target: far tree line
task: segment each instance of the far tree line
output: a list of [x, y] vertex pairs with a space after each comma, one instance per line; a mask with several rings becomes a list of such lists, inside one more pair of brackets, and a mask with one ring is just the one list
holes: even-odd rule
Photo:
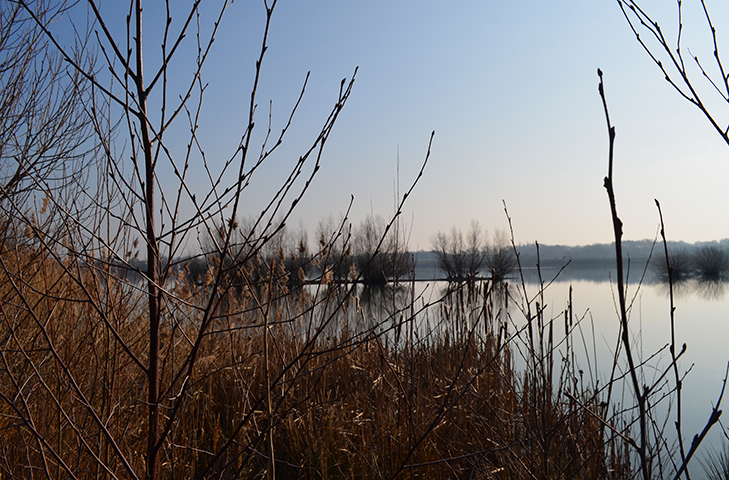
[[[390, 225], [380, 215], [370, 214], [357, 225], [347, 220], [339, 220], [329, 217], [320, 221], [315, 231], [316, 242], [309, 242], [309, 234], [302, 224], [293, 228], [280, 224], [274, 235], [261, 245], [257, 231], [262, 227], [255, 219], [246, 219], [235, 225], [236, 238], [228, 256], [220, 263], [219, 247], [221, 240], [217, 234], [200, 239], [200, 253], [179, 262], [191, 283], [202, 287], [220, 266], [230, 272], [227, 278], [240, 289], [244, 287], [243, 283], [258, 284], [271, 280], [292, 290], [308, 283], [338, 284], [355, 282], [367, 285], [384, 285], [390, 282], [413, 278], [416, 258], [407, 248], [407, 233], [398, 224]], [[447, 233], [439, 231], [432, 238], [432, 250], [442, 279], [452, 283], [460, 283], [480, 278], [488, 278], [500, 282], [516, 271], [517, 263], [511, 242], [503, 231], [497, 231], [491, 238], [476, 220], [465, 234], [455, 226]], [[218, 226], [222, 233], [226, 226]]]
[[[262, 228], [259, 220], [248, 218], [235, 224], [235, 240], [221, 267], [230, 272], [229, 279], [240, 290], [244, 284], [259, 285], [272, 279], [277, 285], [284, 286], [290, 291], [308, 283], [382, 285], [391, 282], [414, 279], [419, 256], [407, 249], [407, 233], [397, 224], [389, 226], [382, 216], [370, 214], [357, 225], [346, 219], [324, 218], [318, 224], [314, 234], [315, 242], [310, 242], [309, 231], [301, 224], [295, 227], [279, 224], [272, 235], [262, 245], [258, 231]], [[466, 232], [454, 226], [449, 231], [439, 231], [431, 237], [431, 251], [437, 271], [435, 278], [452, 283], [462, 283], [483, 278], [502, 283], [515, 273], [518, 266], [514, 247], [506, 232], [497, 229], [492, 236], [474, 219]], [[689, 278], [716, 280], [729, 278], [729, 253], [722, 242], [689, 245], [682, 242], [668, 242], [674, 282]], [[219, 247], [225, 226], [220, 225], [218, 235], [207, 236], [199, 241], [199, 253], [171, 261], [184, 270], [191, 283], [201, 287], [213, 277], [220, 263]], [[602, 253], [610, 244], [573, 247], [540, 244], [541, 264], [545, 265], [603, 261]], [[668, 280], [665, 256], [655, 250], [652, 241], [628, 241], [628, 256], [640, 263], [650, 260], [652, 270], [658, 278]], [[523, 264], [530, 266], [537, 261], [532, 252], [534, 246], [516, 245]], [[141, 262], [131, 261], [143, 268]]]
[[315, 231], [316, 242], [310, 243], [308, 231], [302, 225], [292, 228], [282, 223], [276, 226], [271, 236], [261, 240], [260, 229], [269, 229], [257, 219], [245, 219], [234, 225], [234, 239], [221, 264], [220, 247], [227, 226], [218, 226], [219, 233], [207, 236], [200, 240], [200, 253], [178, 263], [187, 270], [187, 275], [193, 284], [203, 287], [219, 266], [226, 270], [229, 281], [238, 289], [271, 281], [292, 290], [308, 283], [339, 284], [356, 282], [368, 285], [384, 285], [389, 282], [410, 277], [413, 266], [413, 256], [407, 251], [405, 238], [397, 225], [389, 225], [382, 216], [371, 214], [356, 225], [346, 219], [340, 220], [330, 217], [320, 221]]

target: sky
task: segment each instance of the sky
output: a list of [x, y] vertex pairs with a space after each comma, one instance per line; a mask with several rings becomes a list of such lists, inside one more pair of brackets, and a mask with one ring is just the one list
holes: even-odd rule
[[[436, 132], [425, 173], [404, 205], [402, 221], [410, 227], [410, 249], [429, 250], [433, 234], [455, 227], [465, 231], [474, 219], [490, 232], [509, 229], [503, 203], [507, 205], [517, 243], [580, 245], [613, 241], [609, 205], [603, 182], [607, 169], [608, 138], [596, 71], [602, 68], [612, 122], [617, 132], [613, 181], [625, 239], [655, 238], [659, 221], [654, 199], [661, 201], [668, 240], [705, 241], [729, 237], [729, 148], [697, 109], [677, 95], [638, 43], [614, 0], [496, 1], [371, 0], [366, 2], [323, 0], [279, 0], [274, 12], [258, 90], [257, 139], [265, 132], [270, 101], [272, 130], [277, 133], [285, 125], [308, 72], [310, 76], [303, 100], [279, 151], [257, 174], [245, 198], [244, 213], [254, 215], [280, 186], [284, 174], [313, 141], [337, 98], [341, 80], [358, 69], [351, 96], [326, 143], [320, 170], [290, 223], [303, 223], [311, 233], [322, 218], [342, 216], [354, 196], [350, 217], [355, 224], [371, 213], [387, 217], [393, 215], [396, 192], [407, 191], [423, 164], [432, 130]], [[263, 2], [238, 0], [227, 8], [201, 78], [207, 83], [199, 136], [209, 161], [223, 163], [242, 136], [264, 21]], [[704, 19], [690, 0], [684, 13], [684, 50], [710, 60], [711, 50]], [[150, 2], [145, 11], [146, 68], [159, 64], [160, 5]], [[182, 59], [170, 65], [171, 91], [183, 84], [195, 63], [194, 42], [181, 49]], [[676, 2], [645, 1], [645, 9], [654, 13], [667, 33], [676, 30]], [[729, 7], [718, 1], [707, 1], [722, 40], [729, 39]], [[112, 32], [122, 32], [124, 13], [113, 1], [101, 5]], [[205, 33], [215, 19], [216, 3], [203, 3], [200, 22]], [[726, 103], [709, 103], [725, 125], [729, 120]], [[172, 132], [182, 145], [190, 140], [184, 127]], [[172, 27], [180, 26], [182, 14], [174, 10]]]

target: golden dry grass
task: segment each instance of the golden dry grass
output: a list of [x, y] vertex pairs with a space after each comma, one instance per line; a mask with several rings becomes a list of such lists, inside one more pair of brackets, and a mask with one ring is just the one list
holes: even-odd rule
[[[260, 478], [268, 469], [268, 434], [272, 435], [277, 478], [622, 478], [629, 474], [628, 453], [623, 441], [614, 437], [596, 415], [606, 415], [588, 388], [580, 391], [572, 380], [579, 367], [565, 363], [555, 366], [551, 356], [534, 354], [523, 368], [513, 360], [515, 336], [505, 337], [500, 329], [506, 317], [493, 306], [498, 302], [487, 284], [476, 285], [470, 295], [461, 290], [447, 296], [443, 303], [418, 313], [412, 304], [378, 318], [367, 318], [359, 301], [342, 286], [311, 286], [289, 294], [283, 281], [248, 287], [221, 302], [198, 346], [192, 370], [188, 363], [204, 320], [201, 306], [208, 297], [210, 285], [190, 286], [181, 274], [166, 301], [161, 335], [163, 460], [160, 470], [165, 478]], [[106, 269], [93, 269], [15, 246], [2, 252], [0, 355], [0, 429], [3, 439], [0, 454], [1, 478], [26, 478], [36, 475], [58, 478], [142, 478], [148, 424], [146, 358], [145, 292], [137, 285], [119, 280]], [[435, 326], [425, 334], [409, 327], [427, 314]], [[265, 319], [270, 323], [268, 363], [264, 350]], [[543, 372], [561, 369], [562, 386]], [[400, 319], [398, 342], [391, 318]], [[560, 392], [566, 389], [590, 411]]]

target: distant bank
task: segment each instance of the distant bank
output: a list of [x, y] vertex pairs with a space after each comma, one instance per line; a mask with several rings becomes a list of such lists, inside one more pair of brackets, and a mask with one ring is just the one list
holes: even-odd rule
[[[597, 281], [607, 281], [611, 273], [614, 279], [615, 261], [615, 250], [614, 243], [579, 246], [551, 245], [539, 245], [539, 256], [535, 244], [517, 246], [520, 262], [527, 281], [537, 281], [537, 265], [541, 267], [543, 280], [548, 281], [561, 270], [559, 277], [562, 281], [574, 279]], [[651, 240], [627, 240], [622, 243], [625, 260], [630, 263], [630, 277], [637, 280], [650, 260], [664, 259], [664, 243]], [[445, 275], [437, 267], [437, 257], [434, 251], [415, 251], [415, 278], [422, 281], [443, 279]], [[669, 257], [678, 252], [691, 253], [702, 247], [713, 246], [729, 252], [729, 239], [692, 243], [682, 242], [668, 242]], [[646, 275], [646, 281], [654, 281], [650, 271]]]

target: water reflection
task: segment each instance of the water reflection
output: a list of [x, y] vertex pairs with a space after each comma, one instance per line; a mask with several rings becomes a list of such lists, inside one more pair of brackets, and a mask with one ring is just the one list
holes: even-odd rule
[[508, 310], [509, 298], [519, 297], [518, 289], [506, 279], [502, 279], [496, 281], [480, 279], [462, 282], [439, 282], [440, 286], [438, 290], [441, 298], [449, 304], [455, 303], [462, 306], [478, 304], [487, 306], [493, 318], [500, 311], [504, 311]]
[[[695, 288], [695, 281], [690, 279], [679, 281], [673, 281], [673, 293], [674, 299], [682, 299], [691, 297], [694, 293]], [[663, 297], [668, 298], [670, 294], [669, 283], [667, 279], [655, 282], [657, 290]]]
[[360, 285], [356, 294], [360, 301], [360, 305], [363, 309], [366, 315], [370, 317], [381, 318], [391, 317], [396, 312], [400, 311], [407, 306], [411, 290], [399, 283], [389, 283], [385, 284], [374, 284]]
[[[726, 296], [727, 281], [723, 280], [687, 279], [673, 282], [673, 295], [675, 299], [685, 299], [694, 295], [703, 300], [710, 301], [717, 301], [722, 299]], [[668, 280], [664, 280], [656, 283], [658, 289], [667, 299], [670, 293]]]
[[707, 300], [719, 300], [723, 298], [725, 294], [726, 286], [727, 282], [723, 280], [705, 280], [703, 281], [697, 281], [695, 292], [701, 298]]
[[[691, 271], [682, 266], [678, 268], [674, 267], [673, 293], [675, 299], [685, 299], [695, 296], [700, 299], [708, 301], [717, 301], [725, 297], [729, 280], [729, 270], [721, 266], [718, 274], [705, 267]], [[556, 276], [559, 282], [586, 281], [600, 283], [615, 280], [615, 271], [611, 268], [582, 268], [570, 266], [562, 270], [554, 268], [541, 268], [542, 278], [551, 278]], [[634, 284], [639, 281], [644, 285], [652, 285], [668, 299], [669, 293], [669, 287], [668, 276], [665, 272], [665, 266], [659, 262], [654, 262], [653, 266], [658, 265], [662, 268], [654, 267], [644, 271], [645, 265], [629, 274], [629, 284]], [[527, 283], [538, 283], [536, 269], [525, 269], [524, 274]]]

